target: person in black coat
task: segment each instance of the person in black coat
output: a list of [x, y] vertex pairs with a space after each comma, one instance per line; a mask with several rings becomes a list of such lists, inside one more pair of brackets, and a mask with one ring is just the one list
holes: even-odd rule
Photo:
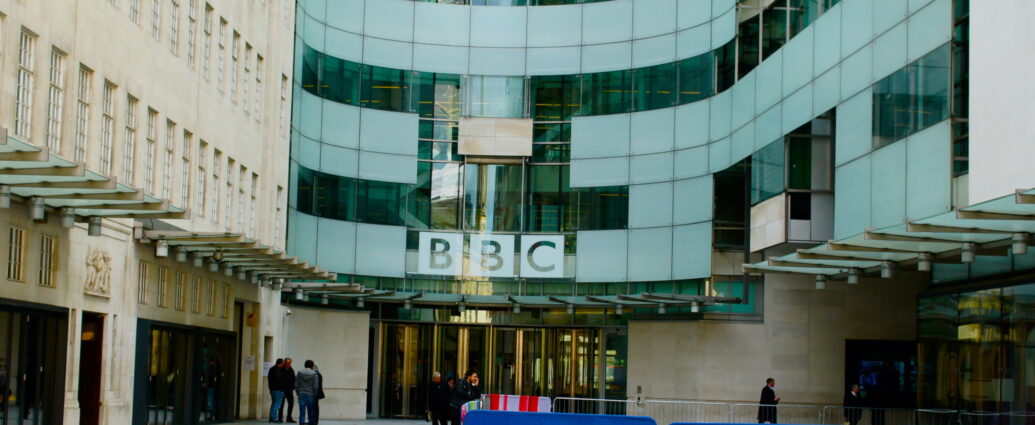
[[269, 418], [269, 422], [278, 423], [282, 422], [280, 414], [281, 406], [283, 402], [284, 394], [282, 389], [283, 383], [283, 359], [278, 358], [273, 366], [269, 370], [267, 376], [267, 381], [271, 397], [271, 404]]
[[284, 363], [282, 377], [283, 381], [282, 390], [284, 393], [284, 402], [281, 407], [287, 406], [286, 422], [294, 422], [292, 416], [294, 408], [294, 402], [295, 382], [296, 374], [292, 367], [293, 359], [289, 357], [284, 359]]
[[455, 409], [454, 424], [461, 424], [461, 418], [462, 406], [468, 402], [480, 399], [481, 395], [481, 390], [479, 386], [479, 377], [477, 371], [472, 369], [466, 372], [463, 379], [458, 380], [453, 392], [451, 404]]
[[775, 379], [769, 377], [766, 381], [766, 386], [762, 388], [757, 418], [758, 423], [763, 423], [768, 422], [773, 424], [777, 423], [777, 410], [776, 406], [780, 400], [780, 398], [776, 396], [774, 388], [775, 386]]
[[429, 384], [427, 397], [428, 405], [428, 409], [431, 415], [431, 420], [433, 425], [446, 425], [450, 420], [450, 405], [452, 396], [451, 389], [448, 383], [443, 381], [440, 372], [434, 372], [431, 384]]
[[844, 407], [844, 420], [851, 425], [857, 425], [862, 416], [862, 409], [860, 408], [863, 404], [858, 385], [857, 384], [853, 384], [845, 397], [843, 405]]

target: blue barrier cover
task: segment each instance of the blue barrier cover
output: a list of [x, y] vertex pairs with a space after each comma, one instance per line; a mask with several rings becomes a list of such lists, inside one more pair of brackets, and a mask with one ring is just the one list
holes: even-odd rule
[[638, 416], [599, 415], [591, 414], [551, 413], [476, 410], [471, 410], [464, 419], [464, 425], [657, 425], [653, 418]]

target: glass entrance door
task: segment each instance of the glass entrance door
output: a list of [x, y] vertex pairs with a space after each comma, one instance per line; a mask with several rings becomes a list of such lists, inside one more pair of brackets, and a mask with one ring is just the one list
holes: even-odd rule
[[480, 373], [482, 393], [548, 396], [599, 397], [604, 393], [624, 397], [626, 381], [624, 371], [627, 352], [627, 338], [616, 330], [604, 331], [599, 329], [529, 328], [398, 323], [383, 323], [378, 327], [381, 333], [379, 393], [380, 397], [378, 413], [382, 417], [421, 417], [427, 408], [427, 386], [434, 372], [440, 372], [446, 380], [451, 376], [462, 377], [465, 370], [476, 370]]
[[43, 425], [61, 423], [64, 399], [65, 360], [68, 326], [67, 313], [47, 312], [17, 308], [8, 310], [0, 305], [0, 425], [16, 424], [23, 425]]

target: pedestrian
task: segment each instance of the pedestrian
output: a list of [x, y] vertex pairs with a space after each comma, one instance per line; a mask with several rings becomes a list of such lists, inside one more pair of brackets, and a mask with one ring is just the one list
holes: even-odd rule
[[449, 421], [449, 409], [452, 396], [450, 387], [448, 383], [443, 381], [440, 372], [434, 372], [431, 383], [428, 387], [428, 392], [427, 396], [430, 418], [433, 425], [447, 425]]
[[464, 374], [464, 378], [458, 381], [452, 395], [452, 401], [451, 405], [456, 409], [454, 418], [455, 424], [460, 424], [462, 419], [461, 416], [462, 406], [468, 402], [480, 399], [481, 395], [481, 390], [479, 386], [479, 380], [478, 371], [471, 369]]
[[284, 386], [283, 390], [285, 395], [285, 402], [287, 409], [286, 422], [294, 422], [293, 416], [295, 401], [294, 397], [295, 383], [295, 372], [292, 366], [293, 360], [289, 357], [284, 359], [284, 374], [283, 378]]
[[445, 416], [451, 425], [460, 425], [456, 418], [459, 418], [460, 412], [459, 408], [454, 407], [452, 399], [455, 391], [456, 391], [457, 381], [455, 374], [451, 373], [447, 377], [446, 381], [448, 389], [448, 399], [447, 399]]
[[219, 394], [218, 390], [221, 383], [221, 377], [222, 373], [217, 360], [215, 357], [210, 357], [204, 370], [202, 385], [206, 392], [206, 416], [208, 421], [213, 421], [217, 418], [218, 408], [217, 398]]
[[309, 423], [306, 419], [313, 420], [315, 412], [315, 402], [320, 386], [320, 376], [314, 369], [315, 363], [311, 360], [306, 360], [304, 364], [305, 369], [301, 370], [296, 374], [294, 386], [298, 396], [299, 408], [299, 424], [305, 425]]
[[844, 411], [844, 421], [851, 425], [857, 425], [861, 418], [862, 414], [862, 409], [860, 408], [863, 404], [858, 384], [852, 384], [849, 390], [845, 396], [843, 405]]
[[317, 425], [319, 420], [319, 401], [325, 398], [325, 395], [323, 387], [324, 382], [323, 377], [319, 370], [318, 364], [314, 363], [313, 370], [316, 372], [318, 380], [318, 385], [317, 394], [314, 403], [314, 413], [311, 415], [310, 424]]
[[271, 405], [269, 417], [269, 421], [275, 423], [281, 423], [280, 416], [280, 411], [284, 397], [284, 393], [282, 389], [283, 382], [283, 359], [277, 358], [273, 367], [272, 365], [267, 374], [267, 381], [271, 396]]
[[757, 418], [759, 423], [763, 423], [768, 422], [773, 424], [777, 423], [777, 410], [776, 406], [781, 399], [775, 395], [775, 379], [769, 377], [766, 381], [766, 385], [762, 388]]

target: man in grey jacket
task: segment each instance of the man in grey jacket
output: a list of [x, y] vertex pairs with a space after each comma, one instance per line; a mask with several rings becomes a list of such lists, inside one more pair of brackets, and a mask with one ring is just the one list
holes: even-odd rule
[[320, 384], [320, 376], [313, 370], [315, 363], [311, 360], [306, 360], [304, 364], [306, 368], [296, 373], [295, 388], [297, 395], [299, 410], [299, 423], [303, 425], [307, 424], [306, 419], [312, 421], [316, 420], [316, 398]]

